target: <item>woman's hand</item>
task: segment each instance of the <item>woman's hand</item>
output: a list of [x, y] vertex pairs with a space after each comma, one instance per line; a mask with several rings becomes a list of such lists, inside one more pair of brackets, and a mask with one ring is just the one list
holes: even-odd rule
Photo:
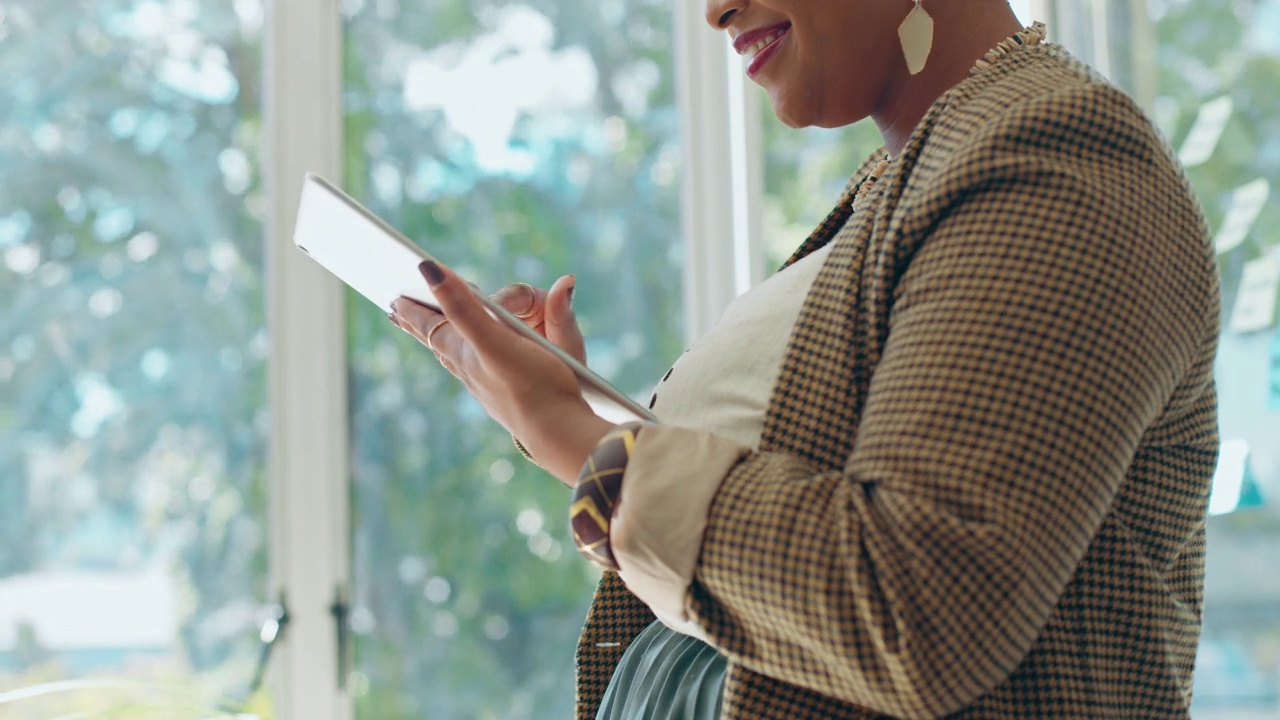
[[[466, 283], [443, 267], [429, 261], [419, 267], [443, 310], [439, 313], [403, 296], [393, 303], [391, 320], [432, 350], [447, 370], [460, 379], [489, 415], [520, 440], [543, 467], [570, 486], [575, 484], [580, 469], [588, 454], [613, 425], [594, 414], [581, 396], [577, 378], [563, 362], [494, 319]], [[540, 311], [546, 336], [576, 356], [582, 357], [582, 339], [567, 303], [573, 280], [563, 278], [540, 300], [536, 292], [521, 312]], [[521, 290], [506, 289], [501, 303], [510, 310]], [[576, 336], [577, 351], [572, 348]]]
[[549, 289], [539, 289], [523, 282], [506, 286], [492, 296], [493, 300], [580, 362], [586, 365], [585, 343], [572, 308], [572, 299], [577, 279], [571, 275], [561, 276]]

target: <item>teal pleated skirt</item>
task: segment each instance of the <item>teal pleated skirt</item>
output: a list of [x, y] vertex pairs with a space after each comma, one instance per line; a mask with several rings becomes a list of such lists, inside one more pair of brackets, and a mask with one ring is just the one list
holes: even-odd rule
[[705, 642], [678, 633], [659, 622], [654, 622], [641, 633], [623, 655], [607, 688], [596, 720], [714, 720], [719, 718], [727, 660]]

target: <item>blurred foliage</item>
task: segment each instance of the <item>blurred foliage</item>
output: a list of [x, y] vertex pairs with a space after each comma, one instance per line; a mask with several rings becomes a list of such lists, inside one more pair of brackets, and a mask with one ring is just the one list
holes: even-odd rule
[[798, 130], [788, 127], [777, 120], [767, 96], [760, 92], [759, 100], [763, 105], [764, 190], [763, 225], [767, 271], [772, 271], [781, 265], [835, 205], [852, 174], [870, 154], [884, 145], [877, 127], [869, 120], [838, 129], [809, 128]]
[[1221, 256], [1225, 318], [1230, 318], [1243, 264], [1280, 245], [1280, 145], [1280, 23], [1280, 4], [1272, 0], [1236, 0], [1229, 2], [1163, 0], [1150, 4], [1159, 46], [1159, 78], [1155, 114], [1162, 128], [1178, 148], [1183, 147], [1204, 104], [1222, 97], [1231, 97], [1235, 109], [1209, 159], [1187, 171], [1205, 207], [1210, 226], [1216, 232], [1221, 226], [1235, 190], [1254, 179], [1266, 178], [1274, 190], [1244, 245]]
[[[213, 693], [241, 692], [252, 670], [257, 606], [265, 586], [264, 481], [265, 401], [261, 215], [258, 168], [261, 56], [257, 3], [130, 0], [3, 0], [0, 8], [0, 269], [0, 291], [6, 307], [0, 318], [0, 578], [36, 581], [55, 573], [162, 573], [174, 578], [175, 617], [154, 619], [178, 632], [169, 648], [148, 648], [152, 661], [134, 662], [130, 647], [107, 651], [64, 647], [41, 649], [33, 627], [12, 660], [0, 656], [0, 690], [28, 683], [26, 674], [3, 676], [6, 666], [57, 667], [37, 663], [49, 654], [67, 660], [65, 673], [80, 675], [115, 666], [136, 680], [159, 673], [172, 680], [197, 674], [225, 684]], [[91, 709], [92, 692], [80, 695], [76, 708]], [[100, 612], [87, 596], [85, 612]]]
[[[1239, 189], [1260, 179], [1270, 184], [1270, 196], [1240, 245], [1219, 254], [1223, 301], [1223, 331], [1218, 362], [1221, 431], [1224, 440], [1245, 439], [1250, 447], [1248, 474], [1256, 483], [1268, 505], [1262, 512], [1240, 516], [1239, 527], [1257, 528], [1264, 517], [1273, 517], [1273, 528], [1280, 528], [1280, 407], [1267, 393], [1269, 374], [1274, 373], [1268, 353], [1277, 336], [1276, 322], [1240, 333], [1230, 328], [1241, 293], [1241, 280], [1245, 264], [1269, 256], [1280, 264], [1280, 91], [1280, 3], [1276, 0], [1235, 0], [1226, 4], [1209, 0], [1150, 0], [1148, 31], [1156, 35], [1158, 79], [1152, 113], [1161, 129], [1185, 158], [1203, 109], [1214, 102], [1229, 98], [1233, 112], [1202, 162], [1191, 161], [1186, 171], [1205, 209], [1210, 231], [1221, 233]], [[1116, 54], [1122, 57], [1127, 45], [1116, 45]], [[1234, 519], [1227, 516], [1220, 523], [1229, 528]]]
[[[1270, 260], [1280, 264], [1280, 55], [1280, 0], [1112, 0], [1087, 8], [1069, 0], [1056, 3], [1088, 29], [1090, 12], [1105, 12], [1111, 76], [1144, 104], [1160, 129], [1187, 164], [1187, 174], [1203, 206], [1211, 233], [1221, 234], [1241, 188], [1262, 179], [1269, 183], [1270, 195], [1237, 247], [1225, 248], [1218, 255], [1223, 304], [1221, 336], [1216, 370], [1221, 440], [1248, 443], [1241, 479], [1244, 491], [1239, 508], [1208, 520], [1209, 551], [1201, 650], [1197, 665], [1194, 715], [1199, 718], [1280, 717], [1275, 688], [1280, 684], [1280, 600], [1272, 583], [1258, 584], [1259, 561], [1275, 565], [1280, 556], [1280, 413], [1280, 364], [1270, 356], [1278, 340], [1275, 320], [1233, 330], [1246, 263]], [[1220, 132], [1205, 132], [1205, 116], [1228, 101], [1231, 109]], [[1090, 60], [1091, 48], [1078, 48], [1067, 46]]]

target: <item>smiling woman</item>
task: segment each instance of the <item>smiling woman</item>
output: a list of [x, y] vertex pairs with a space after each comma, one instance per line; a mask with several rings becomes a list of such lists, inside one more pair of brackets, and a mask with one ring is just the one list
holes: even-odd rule
[[[1276, 588], [1277, 523], [1280, 342], [1276, 337], [1277, 23], [1280, 1], [1039, 0], [958, 61], [956, 9], [999, 0], [724, 0], [702, 5], [655, 0], [112, 0], [0, 0], [0, 162], [0, 282], [8, 309], [0, 330], [0, 717], [272, 714], [264, 695], [242, 703], [261, 652], [254, 630], [267, 583], [265, 495], [274, 493], [272, 577], [290, 603], [271, 673], [281, 720], [358, 718], [563, 717], [576, 713], [591, 718], [933, 716], [968, 702], [971, 714], [1014, 717], [1072, 714], [1034, 702], [1082, 707], [1061, 648], [1120, 647], [1103, 660], [1138, 679], [1093, 687], [1082, 715], [1180, 716], [1190, 675], [1205, 504], [1209, 539], [1193, 717], [1278, 719]], [[263, 201], [259, 95], [263, 24], [271, 29], [272, 175], [299, 178], [311, 162], [486, 290], [520, 279], [547, 286], [584, 335], [591, 366], [652, 407], [663, 423], [612, 435], [628, 453], [590, 455], [624, 487], [603, 538], [622, 572], [601, 572], [577, 559], [564, 518], [570, 492], [530, 464], [428, 352], [353, 295], [344, 324], [283, 261], [261, 263], [262, 220], [288, 228], [287, 181]], [[1200, 254], [1189, 196], [1143, 115], [1029, 24], [1035, 18], [1133, 95], [1175, 145], [1207, 207], [1214, 248]], [[1214, 478], [1209, 363], [1212, 253], [1217, 253], [1226, 300], [1217, 370], [1224, 450]], [[579, 479], [545, 449], [582, 416], [544, 407], [540, 427], [519, 429], [526, 447], [571, 485]], [[897, 82], [929, 87], [955, 74], [902, 137], [912, 103], [887, 103]], [[777, 273], [719, 314], [757, 265], [756, 210]], [[466, 319], [417, 330], [445, 354], [465, 346]], [[762, 143], [749, 117], [716, 118], [757, 99], [766, 116]], [[1110, 635], [1072, 636], [1081, 616], [1100, 624], [1121, 608]], [[287, 436], [271, 476], [264, 471], [266, 439]], [[1114, 209], [1123, 204], [1166, 209], [1136, 218]], [[756, 153], [764, 153], [764, 183], [749, 176]], [[330, 328], [334, 346], [298, 328]], [[740, 93], [749, 75], [769, 93]]]
[[[575, 490], [574, 535], [580, 553], [606, 570], [579, 642], [578, 718], [936, 717], [959, 712], [990, 717], [1057, 715], [1186, 717], [1203, 597], [1204, 517], [1218, 449], [1213, 369], [1219, 323], [1218, 277], [1200, 208], [1160, 135], [1131, 100], [1046, 38], [1042, 23], [1021, 29], [1005, 2], [814, 4], [797, 0], [709, 0], [705, 19], [729, 34], [781, 119], [795, 125], [840, 125], [871, 117], [885, 144], [859, 165], [834, 209], [775, 276], [732, 303], [720, 323], [676, 361], [650, 402], [658, 424], [611, 427], [595, 417], [537, 347], [508, 338], [454, 273], [428, 262], [422, 272], [440, 302], [440, 312], [394, 303], [391, 321], [419, 338], [537, 463]], [[537, 315], [568, 312], [556, 287]]]

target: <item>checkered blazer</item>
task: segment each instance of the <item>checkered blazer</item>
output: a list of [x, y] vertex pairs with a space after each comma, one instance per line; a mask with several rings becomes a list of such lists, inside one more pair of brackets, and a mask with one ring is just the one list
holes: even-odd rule
[[[767, 412], [761, 446], [729, 471], [712, 504], [688, 607], [729, 662], [724, 718], [1187, 718], [1202, 599], [1205, 515], [1218, 446], [1213, 365], [1219, 327], [1219, 294], [1214, 256], [1196, 199], [1166, 145], [1134, 104], [1056, 46], [1025, 48], [953, 88], [928, 112], [895, 164], [862, 196], [851, 190], [792, 260], [830, 242], [833, 247], [798, 317]], [[578, 650], [578, 718], [591, 720], [622, 651], [654, 616], [609, 573], [597, 591]]]

